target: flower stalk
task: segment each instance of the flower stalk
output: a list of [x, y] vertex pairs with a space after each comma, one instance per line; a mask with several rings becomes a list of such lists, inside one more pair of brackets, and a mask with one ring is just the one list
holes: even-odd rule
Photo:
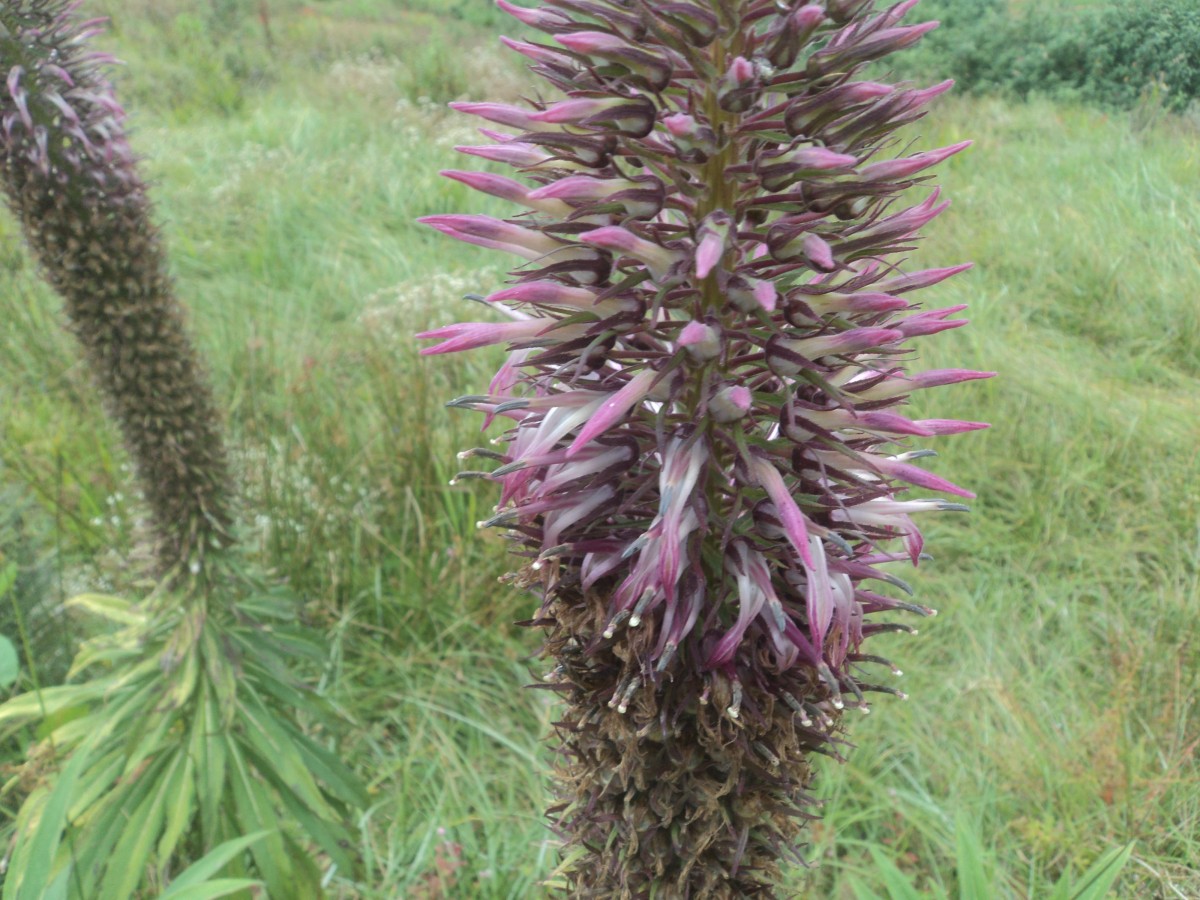
[[868, 711], [872, 691], [903, 696], [863, 667], [893, 664], [861, 648], [871, 634], [914, 630], [879, 616], [934, 611], [878, 591], [908, 587], [885, 566], [922, 559], [923, 539], [913, 516], [966, 509], [959, 503], [909, 497], [911, 489], [973, 495], [912, 463], [930, 454], [912, 440], [982, 428], [980, 423], [908, 418], [900, 411], [913, 391], [991, 376], [968, 370], [913, 371], [911, 341], [966, 324], [953, 308], [925, 310], [907, 295], [967, 268], [909, 271], [904, 262], [925, 225], [948, 208], [936, 189], [906, 202], [931, 169], [969, 144], [896, 157], [898, 129], [919, 118], [950, 83], [923, 89], [864, 80], [864, 67], [916, 42], [937, 23], [903, 24], [916, 0], [880, 9], [870, 0], [807, 3], [770, 0], [547, 0], [536, 10], [497, 0], [503, 9], [548, 36], [544, 42], [506, 41], [565, 97], [518, 107], [466, 102], [455, 108], [510, 130], [484, 132], [492, 143], [463, 152], [514, 167], [514, 179], [450, 172], [448, 176], [526, 208], [505, 221], [443, 214], [424, 221], [459, 240], [507, 250], [522, 258], [507, 287], [486, 298], [515, 321], [448, 326], [419, 336], [440, 341], [424, 354], [504, 343], [510, 356], [486, 394], [453, 401], [504, 423], [498, 469], [465, 474], [501, 485], [498, 514], [480, 524], [507, 528], [525, 565], [512, 579], [537, 593], [551, 670], [544, 685], [562, 695], [557, 803], [549, 812], [565, 846], [554, 881], [572, 897], [776, 897], [783, 863], [799, 857], [801, 827], [819, 804], [809, 792], [815, 754], [840, 757], [845, 709]]
[[183, 309], [175, 297], [158, 228], [153, 224], [151, 203], [123, 128], [125, 114], [102, 70], [113, 58], [87, 49], [88, 39], [100, 30], [99, 20], [80, 20], [73, 5], [56, 0], [21, 0], [0, 5], [0, 184], [47, 281], [63, 299], [65, 312], [113, 417], [118, 422], [148, 504], [156, 575], [169, 580], [191, 580], [201, 574], [205, 557], [231, 543], [233, 493], [219, 417], [199, 360], [186, 333]]
[[[85, 593], [67, 603], [120, 627], [81, 646], [65, 685], [14, 697], [0, 705], [0, 735], [37, 735], [17, 780], [20, 806], [5, 863], [6, 896], [138, 897], [187, 891], [180, 863], [205, 856], [211, 874], [232, 858], [236, 872], [260, 877], [218, 879], [205, 895], [256, 892], [282, 897], [320, 897], [334, 870], [352, 878], [356, 867], [347, 820], [370, 802], [358, 780], [326, 746], [327, 734], [342, 724], [335, 710], [290, 673], [299, 657], [320, 665], [326, 658], [316, 635], [294, 624], [299, 599], [258, 577], [231, 550], [234, 493], [217, 412], [168, 276], [162, 240], [123, 125], [124, 114], [102, 70], [112, 58], [86, 49], [99, 24], [77, 19], [76, 6], [57, 0], [0, 2], [0, 184], [48, 283], [62, 296], [67, 317], [124, 438], [150, 509], [156, 588], [143, 603]], [[311, 738], [299, 723], [321, 723], [321, 738]], [[206, 864], [190, 876], [193, 889]]]

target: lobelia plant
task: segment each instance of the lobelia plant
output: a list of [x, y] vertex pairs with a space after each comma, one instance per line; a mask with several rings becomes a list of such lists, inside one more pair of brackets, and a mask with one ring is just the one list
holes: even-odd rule
[[[301, 727], [302, 719], [337, 726], [337, 712], [289, 673], [297, 657], [319, 666], [327, 660], [321, 641], [295, 622], [297, 598], [258, 577], [237, 557], [232, 528], [235, 492], [215, 405], [186, 331], [144, 181], [126, 137], [123, 112], [103, 71], [112, 58], [87, 49], [99, 22], [81, 20], [63, 0], [17, 0], [0, 4], [0, 184], [46, 279], [60, 296], [89, 366], [124, 436], [150, 511], [151, 572], [158, 585], [141, 604], [93, 594], [67, 602], [121, 627], [84, 644], [71, 667], [71, 683], [20, 695], [0, 705], [0, 733], [41, 722], [24, 766], [3, 788], [21, 802], [4, 874], [3, 897], [223, 896], [264, 886], [274, 897], [319, 898], [330, 873], [318, 870], [313, 847], [321, 847], [331, 868], [349, 875], [356, 867], [346, 823], [351, 808], [367, 806], [365, 790], [335, 754]], [[223, 868], [233, 877], [202, 888], [197, 882]], [[181, 876], [184, 862], [207, 859]]]
[[512, 579], [540, 594], [549, 686], [564, 698], [553, 823], [565, 842], [554, 884], [576, 897], [777, 897], [783, 859], [799, 859], [796, 840], [818, 801], [809, 794], [814, 753], [839, 758], [845, 708], [867, 710], [869, 692], [904, 695], [870, 675], [868, 664], [899, 670], [862, 647], [870, 635], [915, 629], [887, 618], [895, 610], [930, 616], [934, 611], [894, 595], [910, 588], [885, 565], [922, 559], [922, 538], [913, 514], [967, 509], [959, 503], [907, 496], [914, 487], [969, 498], [973, 494], [913, 464], [931, 451], [908, 448], [911, 440], [984, 428], [979, 422], [908, 418], [897, 411], [915, 391], [992, 375], [959, 369], [914, 372], [909, 340], [963, 325], [959, 307], [923, 310], [910, 296], [969, 267], [904, 270], [921, 228], [947, 207], [935, 188], [910, 206], [901, 197], [968, 142], [893, 159], [898, 129], [918, 119], [951, 82], [920, 89], [865, 80], [866, 66], [914, 43], [937, 23], [900, 24], [917, 0], [878, 10], [872, 0], [685, 0], [547, 0], [536, 10], [496, 1], [520, 21], [549, 35], [544, 42], [502, 39], [566, 97], [522, 107], [492, 103], [451, 104], [506, 130], [482, 130], [489, 143], [460, 151], [516, 168], [520, 178], [457, 170], [446, 176], [527, 208], [505, 221], [478, 215], [434, 215], [420, 220], [455, 238], [522, 257], [510, 286], [479, 299], [509, 320], [454, 324], [421, 334], [431, 355], [501, 344], [511, 351], [486, 393], [450, 401], [509, 425], [490, 448], [462, 453], [499, 462], [497, 469], [459, 474], [498, 482], [501, 503], [483, 526], [502, 526], [525, 564]]
[[232, 492], [219, 416], [196, 353], [187, 336], [183, 312], [168, 276], [162, 238], [152, 220], [150, 200], [122, 124], [126, 115], [100, 71], [113, 57], [86, 49], [88, 39], [99, 31], [99, 20], [83, 21], [71, 14], [75, 7], [55, 0], [19, 0], [0, 8], [0, 71], [6, 86], [0, 93], [0, 183], [47, 280], [64, 301], [64, 310], [111, 413], [120, 426], [149, 506], [156, 575], [178, 579], [201, 574], [204, 556], [231, 544]]

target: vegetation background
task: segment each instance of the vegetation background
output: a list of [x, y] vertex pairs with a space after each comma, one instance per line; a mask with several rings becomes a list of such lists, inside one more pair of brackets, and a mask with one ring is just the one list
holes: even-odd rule
[[[320, 688], [358, 723], [339, 749], [368, 779], [374, 803], [359, 820], [363, 881], [332, 881], [332, 897], [533, 898], [555, 855], [543, 820], [550, 700], [524, 686], [539, 675], [535, 635], [512, 624], [533, 612], [532, 599], [496, 582], [507, 568], [502, 541], [474, 529], [494, 500], [487, 484], [449, 487], [457, 451], [481, 443], [476, 419], [443, 409], [444, 400], [480, 387], [495, 357], [419, 359], [412, 332], [469, 314], [463, 293], [493, 291], [504, 279], [502, 261], [413, 224], [418, 215], [490, 208], [437, 170], [467, 164], [452, 148], [476, 140], [470, 123], [443, 108], [453, 98], [514, 99], [530, 89], [524, 72], [495, 39], [515, 26], [483, 0], [88, 0], [85, 9], [113, 20], [101, 43], [127, 63], [114, 74], [155, 191], [180, 290], [227, 413], [244, 493], [242, 532], [262, 562], [307, 599], [307, 616], [332, 637]], [[910, 134], [924, 148], [973, 137], [976, 147], [940, 168], [953, 208], [936, 223], [919, 254], [929, 266], [976, 259], [977, 268], [926, 296], [928, 305], [970, 302], [974, 324], [931, 342], [924, 364], [998, 370], [999, 379], [921, 398], [922, 414], [993, 421], [993, 430], [944, 442], [938, 473], [980, 492], [973, 516], [934, 522], [928, 544], [937, 559], [913, 577], [919, 600], [942, 610], [917, 637], [877, 637], [871, 648], [901, 663], [909, 702], [884, 702], [852, 729], [848, 764], [827, 764], [819, 786], [827, 804], [796, 886], [822, 898], [889, 895], [871, 848], [891, 858], [923, 895], [956, 894], [978, 876], [995, 897], [1042, 897], [1065, 871], [1081, 872], [1109, 848], [1137, 841], [1115, 893], [1131, 898], [1200, 896], [1199, 639], [1193, 630], [1200, 604], [1200, 128], [1183, 75], [1130, 66], [1117, 89], [1063, 83], [1043, 74], [1022, 82], [1002, 74], [966, 78], [975, 93], [946, 100]], [[137, 508], [118, 437], [104, 418], [52, 296], [37, 278], [12, 220], [0, 215], [0, 553], [20, 567], [0, 628], [14, 638], [23, 623], [34, 649], [17, 688], [54, 683], [92, 622], [63, 614], [62, 601], [81, 590], [129, 591], [131, 539]], [[953, 73], [979, 41], [1007, 34], [1026, 59], [1052, 59], [1048, 35], [1097, 47], [1102, 8], [974, 1], [980, 14], [949, 19], [945, 34], [906, 63], [908, 75]], [[16, 764], [30, 735], [0, 745], [0, 764]], [[958, 3], [928, 0], [929, 14]]]

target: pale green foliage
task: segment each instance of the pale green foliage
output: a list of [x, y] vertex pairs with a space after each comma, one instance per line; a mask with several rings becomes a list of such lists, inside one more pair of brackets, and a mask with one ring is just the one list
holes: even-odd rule
[[[847, 881], [857, 900], [874, 900], [885, 897], [889, 900], [949, 900], [952, 896], [960, 900], [993, 900], [997, 895], [994, 865], [985, 852], [977, 828], [962, 817], [954, 825], [956, 852], [954, 863], [958, 878], [957, 892], [949, 893], [943, 888], [923, 889], [886, 852], [875, 846], [868, 847], [883, 894], [867, 886], [856, 876]], [[1050, 900], [1101, 900], [1107, 896], [1129, 860], [1135, 846], [1132, 842], [1122, 847], [1115, 847], [1102, 854], [1082, 875], [1076, 876], [1070, 870], [1064, 873], [1045, 896]]]
[[[210, 858], [209, 875], [226, 868], [245, 888], [248, 861], [271, 893], [318, 898], [323, 874], [313, 858], [314, 844], [344, 873], [352, 872], [356, 862], [345, 850], [351, 836], [339, 825], [349, 808], [365, 808], [368, 799], [335, 753], [301, 731], [297, 723], [337, 725], [334, 708], [286, 674], [288, 663], [324, 660], [323, 644], [292, 624], [296, 598], [243, 582], [234, 615], [228, 600], [180, 604], [169, 595], [139, 606], [109, 595], [80, 595], [67, 607], [101, 617], [120, 629], [84, 643], [70, 674], [84, 679], [18, 696], [0, 706], [0, 732], [37, 722], [36, 742], [18, 782], [7, 785], [24, 797], [16, 823], [17, 837], [2, 896], [6, 900], [55, 896], [120, 900], [146, 890], [156, 895], [173, 882], [178, 864], [237, 836], [261, 832], [261, 839]], [[203, 867], [179, 888], [200, 885]]]

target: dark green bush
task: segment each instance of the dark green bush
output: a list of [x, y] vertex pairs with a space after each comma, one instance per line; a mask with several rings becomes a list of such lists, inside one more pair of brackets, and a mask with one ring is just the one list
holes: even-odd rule
[[909, 58], [905, 67], [914, 75], [955, 78], [961, 89], [977, 92], [1007, 93], [1024, 99], [1032, 94], [1083, 100], [1109, 107], [1130, 108], [1149, 90], [1161, 91], [1161, 101], [1168, 109], [1181, 110], [1200, 95], [1200, 7], [1195, 0], [1138, 0], [1086, 10], [1041, 4], [1014, 12], [1005, 0], [928, 0], [920, 7], [925, 15], [943, 23]]
[[1166, 87], [1165, 106], [1180, 111], [1200, 95], [1200, 5], [1193, 0], [1144, 0], [1104, 10], [1097, 18], [1098, 27], [1090, 38], [1087, 54], [1087, 95], [1090, 99], [1117, 106], [1132, 106], [1150, 84], [1160, 83]]

